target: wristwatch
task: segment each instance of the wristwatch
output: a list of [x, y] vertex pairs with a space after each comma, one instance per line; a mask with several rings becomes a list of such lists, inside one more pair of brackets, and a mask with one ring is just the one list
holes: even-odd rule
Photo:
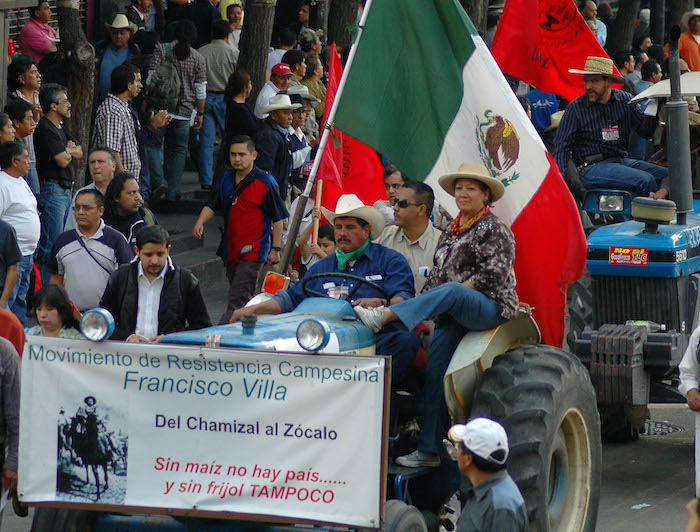
[[272, 249], [278, 252], [282, 251], [281, 250], [281, 247], [275, 246], [271, 246]]

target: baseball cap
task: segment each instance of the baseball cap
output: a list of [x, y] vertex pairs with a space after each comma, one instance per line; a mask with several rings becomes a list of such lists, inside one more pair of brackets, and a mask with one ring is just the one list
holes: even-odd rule
[[292, 75], [292, 72], [288, 64], [284, 63], [278, 63], [272, 67], [271, 72], [273, 74], [279, 76]]
[[[497, 422], [487, 418], [476, 418], [471, 420], [466, 424], [458, 424], [451, 427], [448, 432], [448, 438], [454, 442], [463, 442], [467, 449], [474, 454], [492, 463], [500, 465], [505, 464], [508, 454], [508, 442], [507, 435], [504, 428]], [[493, 456], [493, 453], [500, 450], [504, 451], [503, 459], [498, 459]]]

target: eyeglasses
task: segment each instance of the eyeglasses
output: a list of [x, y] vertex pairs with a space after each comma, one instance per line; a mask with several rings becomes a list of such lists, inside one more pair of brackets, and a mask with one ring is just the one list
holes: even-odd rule
[[398, 206], [400, 208], [406, 208], [409, 206], [418, 206], [421, 204], [413, 203], [412, 203], [405, 199], [400, 199], [396, 198], [391, 200], [391, 204], [394, 206]]

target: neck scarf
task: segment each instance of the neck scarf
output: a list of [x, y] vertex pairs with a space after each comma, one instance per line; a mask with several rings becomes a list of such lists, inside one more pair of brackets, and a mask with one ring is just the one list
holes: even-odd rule
[[338, 263], [338, 267], [340, 271], [346, 271], [348, 262], [355, 260], [361, 256], [368, 246], [371, 240], [371, 237], [366, 240], [366, 241], [361, 247], [354, 251], [350, 252], [342, 252], [338, 247], [336, 250], [336, 255]]
[[490, 206], [487, 205], [480, 211], [475, 215], [462, 224], [462, 214], [460, 213], [455, 219], [452, 223], [450, 227], [450, 233], [454, 236], [459, 236], [465, 233], [482, 217], [490, 212]]

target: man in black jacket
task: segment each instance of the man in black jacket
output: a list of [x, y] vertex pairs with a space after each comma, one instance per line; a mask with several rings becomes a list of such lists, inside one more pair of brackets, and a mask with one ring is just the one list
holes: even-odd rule
[[269, 113], [268, 117], [263, 121], [258, 131], [256, 144], [258, 155], [255, 163], [259, 168], [271, 174], [277, 182], [282, 200], [286, 199], [290, 183], [292, 167], [292, 157], [289, 138], [289, 128], [292, 122], [293, 110], [303, 106], [300, 104], [291, 102], [289, 94], [277, 94], [270, 99], [269, 105], [261, 109], [260, 113]]
[[116, 322], [115, 331], [111, 338], [115, 340], [125, 340], [129, 342], [148, 343], [156, 342], [162, 335], [187, 329], [201, 329], [212, 325], [197, 279], [189, 270], [175, 266], [170, 258], [170, 237], [166, 230], [159, 226], [148, 226], [137, 234], [135, 250], [138, 260], [122, 266], [111, 275], [100, 305], [111, 312]]

